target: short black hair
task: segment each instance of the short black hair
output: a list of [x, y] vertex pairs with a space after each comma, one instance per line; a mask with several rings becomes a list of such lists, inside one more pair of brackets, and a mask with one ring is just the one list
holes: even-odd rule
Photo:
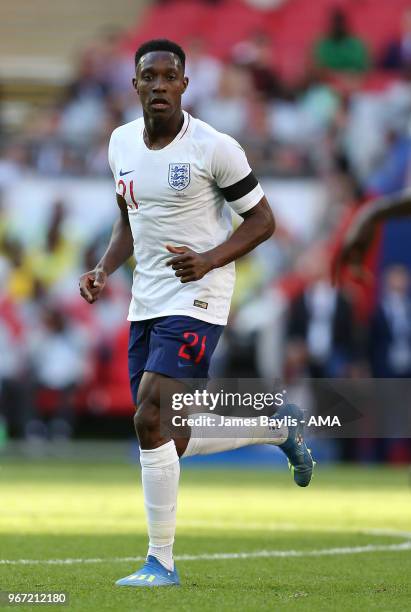
[[171, 52], [176, 55], [180, 60], [183, 68], [185, 68], [185, 62], [186, 58], [185, 53], [181, 47], [176, 43], [167, 39], [152, 39], [142, 44], [137, 50], [135, 54], [135, 66], [136, 68], [142, 56], [150, 52], [161, 51]]

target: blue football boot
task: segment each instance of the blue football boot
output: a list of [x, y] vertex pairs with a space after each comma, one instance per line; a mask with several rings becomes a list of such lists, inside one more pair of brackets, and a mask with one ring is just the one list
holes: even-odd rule
[[180, 585], [179, 576], [175, 567], [173, 571], [167, 570], [154, 556], [149, 555], [141, 569], [130, 575], [116, 581], [116, 586], [141, 587], [172, 586]]
[[293, 473], [295, 483], [300, 487], [304, 487], [308, 486], [311, 480], [315, 461], [312, 460], [311, 452], [306, 446], [303, 435], [304, 427], [304, 414], [303, 410], [292, 404], [287, 404], [279, 409], [273, 416], [277, 419], [289, 417], [297, 422], [296, 425], [288, 426], [288, 435], [287, 440], [278, 446], [284, 452], [287, 457], [290, 469]]

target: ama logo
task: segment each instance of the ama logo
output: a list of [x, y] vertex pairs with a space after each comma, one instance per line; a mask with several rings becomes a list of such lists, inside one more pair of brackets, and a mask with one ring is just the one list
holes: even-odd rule
[[170, 163], [169, 168], [168, 181], [170, 186], [175, 190], [180, 191], [184, 189], [189, 185], [190, 181], [190, 163]]

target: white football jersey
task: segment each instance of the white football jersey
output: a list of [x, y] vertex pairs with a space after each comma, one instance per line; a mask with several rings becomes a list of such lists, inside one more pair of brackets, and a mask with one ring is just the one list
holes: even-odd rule
[[228, 239], [232, 232], [231, 213], [225, 201], [238, 213], [244, 213], [256, 205], [263, 196], [263, 191], [252, 173], [243, 150], [235, 140], [184, 112], [184, 124], [172, 143], [159, 150], [148, 149], [143, 139], [144, 119], [140, 118], [115, 129], [111, 137], [109, 147], [109, 160], [116, 184], [116, 192], [126, 200], [134, 244], [134, 251], [136, 262], [128, 320], [132, 321], [172, 315], [186, 315], [214, 324], [226, 325], [235, 279], [234, 262], [211, 271], [198, 281], [181, 283], [174, 270], [165, 264], [174, 256], [166, 249], [166, 245], [186, 246], [197, 252], [204, 252], [214, 248]]

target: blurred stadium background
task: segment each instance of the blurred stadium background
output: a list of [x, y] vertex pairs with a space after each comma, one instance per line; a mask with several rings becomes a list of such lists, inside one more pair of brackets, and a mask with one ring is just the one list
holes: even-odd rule
[[[185, 109], [242, 142], [279, 221], [275, 236], [237, 264], [237, 281], [230, 321], [215, 358], [214, 371], [224, 377], [282, 376], [291, 386], [302, 377], [411, 377], [410, 221], [387, 223], [369, 255], [365, 283], [345, 273], [341, 288], [332, 288], [329, 273], [333, 255], [355, 211], [369, 198], [405, 188], [411, 184], [411, 4], [404, 0], [166, 0], [154, 2], [138, 0], [72, 2], [3, 0], [0, 27], [0, 449], [4, 455], [41, 456], [66, 452], [71, 440], [102, 439], [119, 441], [120, 455], [133, 436], [126, 359], [128, 327], [126, 320], [132, 265], [113, 275], [102, 299], [91, 307], [78, 296], [78, 276], [94, 266], [107, 243], [116, 211], [114, 189], [107, 160], [110, 131], [142, 113], [131, 84], [135, 49], [144, 39], [166, 36], [184, 45], [190, 84], [183, 101]], [[409, 441], [337, 443], [317, 441], [317, 453], [322, 460], [374, 460], [406, 464], [411, 458]], [[233, 462], [273, 461], [262, 448], [226, 455]], [[99, 445], [77, 444], [94, 457]]]
[[126, 610], [162, 608], [183, 610], [292, 610], [409, 610], [410, 511], [409, 505], [410, 440], [314, 440], [313, 449], [321, 464], [309, 490], [295, 488], [280, 452], [261, 446], [183, 462], [175, 554], [186, 585], [170, 593], [136, 593], [112, 587], [115, 579], [130, 572], [145, 551], [147, 538], [127, 375], [127, 321], [132, 264], [113, 275], [103, 297], [91, 307], [78, 296], [78, 275], [94, 266], [108, 240], [116, 210], [113, 181], [106, 161], [110, 131], [142, 113], [130, 83], [135, 49], [145, 39], [166, 36], [179, 42], [187, 51], [190, 85], [184, 100], [185, 109], [241, 141], [275, 211], [278, 227], [274, 237], [237, 264], [237, 281], [230, 321], [214, 359], [214, 373], [222, 377], [281, 377], [297, 391], [302, 377], [411, 377], [410, 221], [391, 222], [382, 229], [367, 259], [365, 277], [361, 282], [346, 272], [338, 290], [330, 284], [330, 264], [351, 219], [362, 204], [374, 196], [399, 190], [411, 185], [411, 0], [91, 0], [83, 2], [3, 0], [0, 24], [0, 192], [0, 582], [4, 590], [66, 590], [72, 610]]

